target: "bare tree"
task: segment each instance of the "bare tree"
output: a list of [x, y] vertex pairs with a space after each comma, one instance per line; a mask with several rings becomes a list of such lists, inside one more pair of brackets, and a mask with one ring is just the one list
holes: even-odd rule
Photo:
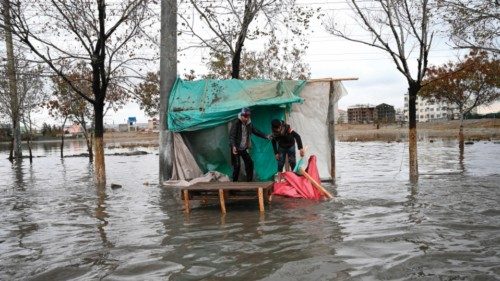
[[[19, 46], [15, 46], [13, 54], [15, 54], [13, 61], [13, 65], [16, 74], [14, 79], [15, 83], [16, 95], [13, 95], [11, 91], [12, 87], [10, 84], [12, 78], [8, 75], [10, 66], [8, 64], [0, 69], [0, 110], [9, 117], [12, 123], [17, 117], [19, 122], [17, 126], [19, 132], [15, 133], [16, 127], [12, 131], [12, 143], [19, 143], [19, 150], [21, 142], [21, 134], [20, 125], [24, 125], [29, 152], [30, 161], [32, 161], [31, 140], [35, 125], [31, 114], [40, 109], [46, 97], [46, 93], [43, 88], [44, 86], [43, 70], [40, 65], [31, 62], [23, 56], [23, 51]], [[11, 145], [10, 159], [22, 157], [16, 150], [17, 145]]]
[[11, 151], [10, 152], [9, 158], [12, 162], [12, 158], [22, 158], [21, 141], [21, 136], [20, 125], [21, 121], [19, 96], [17, 88], [17, 78], [15, 66], [15, 60], [14, 47], [12, 35], [12, 31], [10, 27], [11, 23], [11, 10], [9, 1], [4, 1], [2, 6], [3, 28], [5, 33], [6, 55], [6, 60], [7, 62], [5, 75], [8, 79], [8, 95], [9, 107], [12, 131]]
[[[277, 39], [277, 31], [285, 32], [285, 29], [289, 31], [291, 37], [299, 38], [300, 44], [303, 48], [307, 44], [303, 39], [304, 32], [309, 26], [310, 18], [315, 14], [312, 9], [297, 6], [295, 0], [221, 0], [211, 1], [189, 0], [189, 5], [184, 5], [184, 11], [179, 13], [181, 21], [180, 33], [197, 39], [198, 47], [208, 48], [211, 54], [223, 57], [230, 57], [231, 65], [231, 78], [240, 78], [240, 67], [245, 41], [259, 39], [269, 41], [271, 37]], [[199, 17], [192, 16], [188, 11], [192, 8]]]
[[[27, 66], [23, 67], [27, 71], [23, 71], [19, 76], [19, 85], [18, 89], [21, 96], [21, 120], [25, 128], [26, 134], [26, 140], [28, 148], [30, 162], [33, 162], [32, 145], [33, 136], [34, 136], [37, 125], [32, 114], [41, 110], [44, 103], [47, 97], [47, 93], [44, 89], [45, 79], [42, 74], [44, 69], [39, 65], [35, 65], [24, 62]], [[24, 69], [22, 67], [18, 67], [18, 69]]]
[[[58, 76], [52, 78], [54, 91], [52, 97], [46, 104], [50, 115], [54, 117], [59, 117], [63, 119], [63, 128], [68, 119], [75, 121], [81, 126], [87, 144], [87, 148], [90, 162], [94, 161], [93, 160], [92, 144], [91, 131], [89, 125], [93, 115], [92, 106], [84, 99], [73, 90], [65, 80]], [[84, 64], [78, 64], [72, 71], [68, 72], [67, 78], [80, 89], [88, 96], [92, 96], [92, 71]], [[110, 83], [107, 90], [107, 101], [103, 116], [111, 109], [116, 110], [122, 106], [129, 98], [127, 92], [123, 88], [116, 84]], [[63, 156], [64, 138], [64, 134], [61, 135], [61, 159]]]
[[[76, 0], [55, 0], [45, 1], [23, 0], [3, 0], [12, 2], [12, 20], [10, 28], [19, 41], [28, 46], [32, 53], [43, 62], [54, 72], [69, 84], [74, 91], [93, 106], [95, 131], [94, 137], [95, 177], [98, 184], [105, 184], [104, 139], [103, 115], [106, 105], [109, 85], [113, 82], [117, 84], [125, 83], [119, 79], [125, 79], [122, 75], [126, 72], [129, 76], [139, 75], [144, 71], [145, 59], [138, 51], [141, 47], [146, 48], [147, 42], [145, 37], [141, 37], [146, 29], [157, 22], [157, 18], [152, 16], [152, 5], [156, 5], [155, 0], [134, 0], [114, 1], [107, 4], [105, 0], [86, 1]], [[86, 95], [85, 91], [68, 78], [68, 71], [81, 62], [87, 63], [92, 71], [92, 96]]]
[[466, 49], [482, 50], [499, 54], [500, 52], [500, 1], [468, 0], [437, 0], [438, 4], [439, 10], [445, 20], [451, 27], [450, 37], [457, 48]]
[[[291, 80], [296, 79], [307, 80], [310, 76], [310, 70], [309, 66], [303, 59], [305, 54], [305, 50], [297, 46], [287, 46], [286, 43], [279, 41], [275, 38], [272, 38], [271, 41], [265, 44], [262, 51], [247, 51], [241, 56], [240, 79], [250, 79], [254, 78], [281, 80], [286, 79]], [[209, 73], [203, 77], [208, 78], [223, 79], [227, 79], [231, 78], [231, 57], [227, 56], [222, 53], [213, 53], [208, 63]]]
[[[349, 4], [360, 26], [372, 36], [366, 40], [351, 35], [343, 28], [339, 27], [333, 17], [326, 25], [327, 30], [333, 35], [347, 40], [380, 49], [390, 56], [399, 72], [404, 75], [408, 83], [409, 103], [409, 163], [410, 181], [418, 181], [417, 139], [416, 116], [416, 97], [422, 86], [422, 81], [426, 73], [429, 53], [434, 33], [430, 30], [431, 22], [431, 11], [429, 1], [425, 0], [414, 1], [404, 0], [358, 1], [350, 0]], [[411, 61], [412, 57], [416, 57], [416, 65], [412, 65]]]

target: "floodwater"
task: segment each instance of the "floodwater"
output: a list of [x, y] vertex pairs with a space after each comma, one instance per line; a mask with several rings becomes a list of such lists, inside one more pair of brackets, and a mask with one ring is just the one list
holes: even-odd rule
[[[493, 142], [479, 142], [466, 146], [463, 161], [459, 161], [458, 144], [454, 141], [419, 142], [419, 144], [420, 181], [413, 185], [408, 182], [407, 147], [405, 143], [370, 142], [366, 143], [337, 142], [337, 184], [327, 186], [337, 197], [331, 201], [315, 201], [279, 198], [274, 200], [263, 215], [259, 215], [257, 202], [227, 205], [228, 213], [224, 217], [217, 206], [194, 209], [190, 215], [183, 214], [177, 195], [157, 185], [158, 163], [155, 149], [139, 148], [151, 153], [139, 156], [107, 156], [108, 188], [98, 189], [92, 184], [92, 170], [86, 158], [60, 158], [57, 143], [37, 143], [34, 153], [39, 156], [31, 165], [28, 160], [12, 164], [7, 159], [7, 146], [0, 146], [0, 280], [360, 280], [500, 280], [500, 145]], [[85, 153], [85, 143], [67, 142], [66, 154]], [[109, 183], [122, 184], [122, 189], [109, 189]]]

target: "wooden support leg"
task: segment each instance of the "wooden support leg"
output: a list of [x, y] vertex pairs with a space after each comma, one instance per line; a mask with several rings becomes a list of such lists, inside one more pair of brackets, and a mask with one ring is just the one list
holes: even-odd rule
[[258, 196], [259, 206], [259, 210], [260, 212], [264, 212], [265, 211], [264, 206], [264, 201], [263, 188], [258, 188]]
[[185, 212], [188, 213], [190, 212], [189, 195], [189, 191], [187, 190], [183, 190], [184, 208]]
[[221, 212], [224, 214], [226, 214], [225, 202], [224, 197], [224, 191], [223, 189], [219, 189], [219, 197], [221, 209]]

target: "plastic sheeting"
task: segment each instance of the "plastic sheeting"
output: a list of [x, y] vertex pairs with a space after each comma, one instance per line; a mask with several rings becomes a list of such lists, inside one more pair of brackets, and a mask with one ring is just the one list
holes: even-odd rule
[[331, 178], [331, 155], [330, 140], [328, 132], [329, 122], [330, 117], [333, 121], [336, 116], [329, 116], [330, 97], [334, 106], [333, 111], [336, 111], [337, 101], [347, 93], [344, 88], [341, 82], [334, 82], [334, 91], [332, 95], [329, 94], [330, 90], [330, 81], [324, 82], [308, 82], [302, 91], [301, 96], [305, 101], [300, 104], [293, 104], [290, 115], [287, 121], [296, 132], [300, 134], [302, 141], [304, 147], [308, 147], [306, 153], [309, 155], [317, 155], [318, 170], [320, 178], [326, 180]]
[[174, 150], [172, 180], [182, 180], [191, 179], [199, 177], [203, 174], [195, 160], [193, 156], [184, 142], [181, 135], [177, 133], [173, 133], [173, 144]]
[[[317, 199], [322, 198], [323, 194], [311, 184], [307, 178], [298, 175], [293, 172], [285, 172], [280, 175], [282, 181], [274, 183], [273, 195], [277, 195], [296, 198]], [[307, 168], [305, 170], [312, 178], [318, 182], [320, 182], [319, 175], [316, 163], [316, 158], [313, 154], [309, 159]]]
[[235, 118], [239, 110], [243, 107], [249, 107], [275, 105], [288, 105], [302, 101], [299, 95], [306, 83], [305, 81], [299, 81], [285, 80], [281, 81], [259, 80], [208, 80], [186, 81], [177, 79], [170, 94], [168, 109], [168, 126], [169, 130], [174, 132], [185, 131], [190, 131], [214, 127], [224, 124]]

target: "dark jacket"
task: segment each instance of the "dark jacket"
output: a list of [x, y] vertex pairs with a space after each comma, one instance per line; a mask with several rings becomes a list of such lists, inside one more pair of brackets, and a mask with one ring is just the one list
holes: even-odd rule
[[242, 139], [242, 137], [246, 137], [247, 139], [247, 148], [250, 147], [250, 134], [252, 133], [262, 138], [267, 139], [267, 136], [253, 126], [250, 120], [247, 122], [246, 127], [246, 132], [247, 132], [246, 136], [243, 136], [242, 135], [242, 121], [238, 118], [232, 125], [230, 132], [229, 139], [230, 148], [235, 147], [238, 149]]
[[281, 126], [284, 126], [284, 130], [279, 134], [273, 134], [272, 144], [273, 146], [274, 153], [277, 154], [278, 152], [278, 146], [284, 148], [289, 148], [295, 145], [295, 141], [297, 144], [299, 150], [303, 148], [303, 147], [300, 135], [292, 129], [291, 129], [290, 125], [287, 124], [283, 122]]

